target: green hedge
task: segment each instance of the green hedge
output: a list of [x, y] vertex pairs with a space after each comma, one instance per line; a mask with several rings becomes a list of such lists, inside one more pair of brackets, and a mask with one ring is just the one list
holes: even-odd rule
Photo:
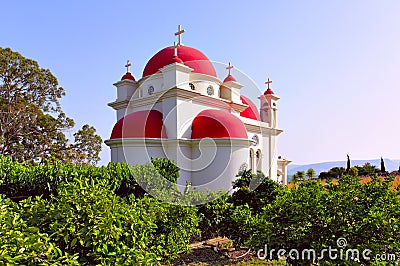
[[[168, 262], [177, 257], [179, 252], [187, 251], [190, 240], [194, 235], [199, 234], [198, 225], [199, 220], [196, 208], [165, 203], [148, 195], [137, 183], [144, 183], [149, 191], [167, 196], [168, 192], [163, 190], [163, 185], [169, 185], [172, 190], [178, 193], [175, 187], [166, 179], [161, 177], [157, 168], [168, 166], [162, 173], [174, 177], [177, 171], [173, 164], [157, 159], [152, 161], [156, 166], [148, 165], [131, 167], [125, 164], [111, 163], [105, 167], [75, 166], [70, 164], [24, 165], [11, 161], [9, 158], [0, 156], [0, 178], [2, 193], [1, 199], [2, 212], [0, 217], [2, 226], [0, 241], [2, 249], [0, 253], [0, 263], [39, 265], [47, 265], [55, 263], [59, 265], [69, 264], [84, 265], [155, 265]], [[5, 195], [15, 201], [5, 200]]]
[[[400, 259], [400, 203], [399, 192], [391, 189], [393, 178], [383, 180], [376, 178], [366, 184], [361, 184], [359, 178], [344, 177], [337, 184], [308, 181], [302, 182], [291, 189], [279, 185], [260, 173], [254, 175], [249, 171], [242, 171], [234, 183], [235, 192], [231, 195], [224, 193], [205, 194], [188, 190], [181, 194], [175, 184], [179, 169], [174, 163], [164, 159], [154, 159], [150, 165], [130, 166], [118, 163], [111, 163], [104, 167], [76, 166], [70, 164], [22, 165], [0, 155], [0, 223], [0, 264], [45, 265], [155, 265], [169, 262], [188, 249], [188, 245], [195, 237], [204, 239], [218, 235], [229, 237], [237, 248], [244, 245], [255, 250], [268, 246], [275, 249], [310, 249], [321, 250], [330, 246], [335, 249], [337, 238], [347, 239], [346, 249], [372, 250], [371, 257], [379, 253], [394, 254]], [[353, 261], [334, 260], [326, 258], [315, 261], [322, 265], [358, 264]], [[289, 260], [292, 264], [307, 264], [311, 261]], [[198, 206], [183, 206], [203, 201], [214, 200]], [[380, 261], [364, 261], [363, 263], [379, 265]]]

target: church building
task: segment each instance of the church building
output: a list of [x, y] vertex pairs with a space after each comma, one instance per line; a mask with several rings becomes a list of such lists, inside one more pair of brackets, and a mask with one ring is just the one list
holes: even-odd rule
[[146, 64], [141, 78], [136, 80], [130, 72], [130, 61], [126, 64], [127, 72], [114, 85], [117, 89], [117, 100], [108, 104], [116, 111], [117, 121], [112, 130], [110, 139], [104, 142], [111, 148], [111, 160], [117, 162], [126, 162], [132, 165], [149, 163], [152, 158], [160, 157], [174, 160], [181, 169], [178, 184], [183, 186], [189, 181], [194, 189], [204, 191], [231, 190], [233, 181], [240, 170], [251, 169], [253, 173], [261, 171], [269, 178], [286, 185], [288, 160], [278, 157], [278, 136], [284, 131], [278, 127], [278, 97], [270, 87], [271, 82], [268, 78], [266, 91], [258, 96], [258, 106], [241, 92], [243, 85], [239, 83], [231, 73], [232, 65], [227, 65], [227, 75], [222, 80], [217, 76], [214, 65], [200, 50], [182, 44], [182, 35], [185, 31], [180, 26], [175, 34], [178, 38], [178, 42], [157, 52]]

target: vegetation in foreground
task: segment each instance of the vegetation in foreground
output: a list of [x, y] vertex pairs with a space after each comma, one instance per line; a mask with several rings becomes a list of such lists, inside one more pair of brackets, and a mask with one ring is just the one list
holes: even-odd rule
[[[256, 252], [266, 246], [276, 249], [313, 249], [320, 251], [330, 246], [337, 249], [337, 239], [342, 238], [347, 242], [345, 249], [371, 250], [369, 262], [360, 255], [360, 262], [323, 257], [299, 260], [286, 256], [286, 263], [296, 265], [309, 265], [313, 260], [322, 265], [334, 265], [385, 264], [373, 258], [378, 254], [392, 254], [400, 259], [400, 202], [398, 188], [392, 188], [393, 177], [382, 179], [374, 176], [369, 183], [361, 184], [359, 178], [345, 176], [336, 183], [311, 181], [302, 182], [291, 188], [281, 186], [260, 174], [253, 175], [248, 171], [241, 172], [239, 178], [234, 184], [236, 191], [231, 195], [223, 194], [211, 202], [198, 206], [187, 206], [165, 203], [149, 195], [138, 183], [145, 184], [147, 189], [164, 196], [174, 203], [196, 202], [208, 196], [188, 190], [181, 194], [170, 181], [176, 181], [179, 168], [171, 162], [164, 159], [153, 160], [153, 164], [133, 167], [123, 164], [111, 163], [107, 166], [100, 167], [52, 163], [41, 165], [25, 165], [12, 161], [10, 157], [0, 156], [0, 265], [158, 265], [171, 263], [189, 251], [189, 243], [219, 236], [229, 237], [232, 247], [239, 249], [247, 246]], [[267, 259], [278, 260], [277, 252], [263, 260], [256, 260], [247, 263], [264, 263]], [[164, 178], [154, 178], [160, 171]], [[217, 245], [216, 249], [219, 253], [223, 249]]]

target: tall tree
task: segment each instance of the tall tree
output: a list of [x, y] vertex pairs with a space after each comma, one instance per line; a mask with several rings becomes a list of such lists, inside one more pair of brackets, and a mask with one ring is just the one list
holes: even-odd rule
[[306, 173], [306, 176], [309, 178], [307, 179], [311, 179], [315, 176], [315, 172], [313, 168], [309, 168]]
[[329, 173], [335, 178], [339, 178], [339, 179], [343, 177], [343, 175], [345, 172], [345, 168], [343, 167], [335, 167], [331, 169], [330, 168]]
[[[63, 112], [59, 101], [65, 94], [65, 90], [59, 86], [56, 77], [47, 69], [41, 68], [36, 61], [24, 57], [8, 48], [0, 48], [0, 154], [9, 155], [21, 162], [43, 162], [50, 159], [55, 159], [80, 163], [96, 163], [99, 159], [99, 153], [94, 151], [101, 149], [101, 138], [95, 134], [95, 128], [86, 127], [82, 128], [83, 132], [90, 129], [87, 133], [80, 132], [76, 143], [70, 143], [63, 132], [70, 129], [74, 126], [74, 121]], [[84, 154], [85, 160], [76, 160]], [[80, 141], [84, 134], [87, 142]]]
[[347, 163], [346, 172], [348, 173], [351, 167], [350, 160], [350, 158], [348, 154], [347, 155]]
[[305, 176], [305, 172], [303, 171], [298, 171], [296, 172], [297, 178], [298, 180], [303, 181], [304, 181]]
[[381, 156], [381, 172], [386, 172], [385, 165], [383, 158]]

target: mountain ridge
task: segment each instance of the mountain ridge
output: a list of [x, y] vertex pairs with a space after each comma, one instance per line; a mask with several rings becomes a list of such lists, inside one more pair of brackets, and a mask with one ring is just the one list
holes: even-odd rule
[[[347, 161], [345, 160], [343, 161], [332, 161], [316, 163], [306, 164], [301, 165], [291, 164], [288, 165], [288, 175], [290, 176], [299, 171], [306, 171], [310, 168], [313, 168], [317, 177], [321, 172], [326, 171], [334, 167], [342, 167], [346, 168]], [[384, 159], [386, 171], [390, 172], [395, 171], [399, 169], [400, 159]], [[351, 166], [361, 166], [368, 162], [374, 165], [380, 169], [380, 159], [372, 159], [368, 160], [351, 160]]]

